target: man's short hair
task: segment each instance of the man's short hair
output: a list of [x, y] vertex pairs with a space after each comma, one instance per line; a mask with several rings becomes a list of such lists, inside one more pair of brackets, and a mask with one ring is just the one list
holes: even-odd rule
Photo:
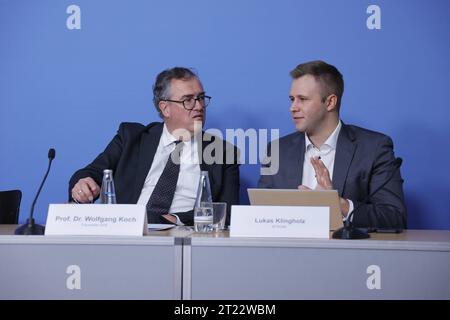
[[158, 74], [158, 75], [153, 86], [153, 103], [161, 118], [163, 118], [161, 111], [159, 107], [159, 102], [170, 98], [171, 81], [174, 79], [187, 80], [194, 78], [200, 81], [196, 73], [191, 69], [183, 67], [176, 67], [169, 69], [167, 69]]
[[321, 83], [324, 90], [323, 95], [324, 93], [323, 102], [331, 94], [335, 94], [337, 97], [337, 109], [339, 112], [342, 97], [344, 90], [344, 82], [343, 77], [336, 67], [325, 62], [320, 60], [316, 60], [300, 64], [294, 69], [290, 73], [291, 77], [295, 79], [299, 78], [305, 75], [312, 75], [317, 81]]

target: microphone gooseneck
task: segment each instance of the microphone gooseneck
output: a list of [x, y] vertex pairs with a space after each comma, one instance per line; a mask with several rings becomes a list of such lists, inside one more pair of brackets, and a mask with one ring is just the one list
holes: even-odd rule
[[33, 219], [34, 208], [41, 191], [49, 173], [53, 159], [55, 158], [55, 149], [50, 148], [48, 154], [49, 163], [48, 164], [47, 170], [42, 181], [35, 197], [32, 203], [29, 216], [25, 224], [22, 225], [15, 230], [15, 234], [20, 235], [43, 235], [46, 227], [39, 225], [35, 224], [34, 217]]

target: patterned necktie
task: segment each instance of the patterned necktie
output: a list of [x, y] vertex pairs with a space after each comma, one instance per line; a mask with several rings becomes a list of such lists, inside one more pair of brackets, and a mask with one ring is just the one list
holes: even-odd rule
[[180, 169], [180, 157], [183, 144], [179, 141], [175, 141], [176, 146], [168, 158], [166, 165], [152, 193], [147, 204], [147, 217], [149, 223], [157, 223], [168, 222], [164, 220], [160, 216], [168, 213], [172, 203], [176, 187]]

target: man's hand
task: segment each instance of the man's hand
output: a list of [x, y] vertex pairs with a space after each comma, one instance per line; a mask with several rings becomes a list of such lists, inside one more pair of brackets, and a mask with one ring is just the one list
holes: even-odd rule
[[[315, 190], [332, 190], [333, 187], [329, 172], [325, 165], [323, 164], [322, 160], [317, 157], [311, 157], [311, 163], [315, 171], [317, 183]], [[348, 216], [349, 208], [349, 203], [347, 199], [340, 197], [339, 199], [341, 212], [344, 217]], [[311, 190], [308, 186], [300, 185], [297, 189], [304, 190]]]
[[165, 218], [165, 219], [173, 224], [176, 224], [177, 222], [177, 218], [174, 216], [170, 214], [166, 214], [161, 216], [164, 218]]
[[317, 182], [316, 190], [331, 190], [334, 188], [333, 187], [329, 172], [328, 170], [320, 158], [316, 157], [312, 157], [311, 159], [311, 163], [315, 171], [316, 178]]
[[86, 203], [91, 202], [98, 196], [100, 192], [100, 188], [97, 184], [91, 177], [87, 177], [87, 178], [80, 179], [75, 185], [72, 190], [72, 198], [76, 201], [80, 203]]

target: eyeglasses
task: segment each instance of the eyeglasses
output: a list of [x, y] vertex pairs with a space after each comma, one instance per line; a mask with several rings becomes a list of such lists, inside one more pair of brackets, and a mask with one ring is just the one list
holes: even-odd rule
[[204, 95], [201, 95], [197, 97], [190, 97], [183, 100], [178, 100], [164, 99], [161, 101], [166, 101], [178, 103], [182, 103], [184, 108], [189, 111], [191, 111], [195, 106], [197, 100], [203, 107], [207, 107], [212, 97]]

